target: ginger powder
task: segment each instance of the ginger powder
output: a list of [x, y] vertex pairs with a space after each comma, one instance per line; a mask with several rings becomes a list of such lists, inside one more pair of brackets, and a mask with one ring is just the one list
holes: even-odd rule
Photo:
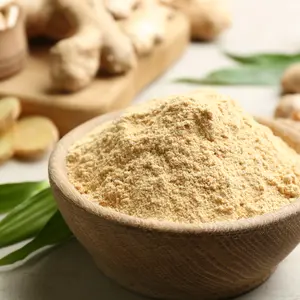
[[294, 201], [300, 195], [300, 160], [298, 155], [279, 138], [274, 136], [270, 129], [258, 123], [232, 100], [226, 97], [211, 93], [199, 93], [185, 96], [176, 96], [161, 100], [155, 100], [129, 109], [120, 117], [97, 128], [70, 148], [67, 158], [68, 177], [79, 192], [103, 206], [131, 216], [188, 223], [201, 223], [241, 219], [259, 215], [276, 210]]

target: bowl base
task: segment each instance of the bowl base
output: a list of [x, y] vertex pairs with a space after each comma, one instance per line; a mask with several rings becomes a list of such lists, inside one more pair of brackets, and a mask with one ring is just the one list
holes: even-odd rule
[[186, 293], [186, 294], [181, 293], [180, 295], [177, 293], [172, 294], [171, 292], [167, 294], [162, 295], [161, 293], [156, 293], [146, 288], [128, 283], [118, 279], [104, 271], [102, 267], [96, 262], [98, 268], [104, 275], [112, 280], [126, 290], [139, 295], [148, 297], [152, 299], [169, 300], [187, 300], [185, 299], [194, 300], [227, 300], [235, 298], [241, 296], [250, 292], [254, 290], [267, 281], [275, 271], [277, 267], [276, 267], [263, 276], [242, 287], [237, 290], [228, 292], [223, 297], [220, 293], [209, 295], [211, 296], [205, 295], [205, 296], [200, 293], [196, 295], [197, 294], [190, 294]]

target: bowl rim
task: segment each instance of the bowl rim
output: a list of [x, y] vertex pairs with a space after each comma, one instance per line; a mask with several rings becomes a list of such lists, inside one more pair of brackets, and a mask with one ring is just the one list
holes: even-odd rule
[[247, 234], [247, 232], [281, 223], [300, 215], [300, 198], [276, 211], [246, 219], [242, 219], [231, 221], [223, 221], [199, 224], [179, 223], [164, 220], [146, 219], [128, 215], [100, 205], [87, 199], [85, 195], [80, 194], [79, 192], [68, 179], [67, 170], [65, 162], [65, 158], [70, 147], [77, 141], [98, 126], [108, 121], [115, 119], [121, 115], [124, 110], [120, 110], [115, 112], [103, 115], [92, 119], [78, 126], [63, 137], [57, 144], [51, 154], [49, 161], [49, 177], [51, 186], [53, 190], [58, 189], [64, 199], [88, 213], [105, 219], [116, 224], [141, 230], [149, 231], [154, 230], [159, 232], [194, 234], [200, 234], [204, 233], [218, 235], [224, 235], [242, 233]]

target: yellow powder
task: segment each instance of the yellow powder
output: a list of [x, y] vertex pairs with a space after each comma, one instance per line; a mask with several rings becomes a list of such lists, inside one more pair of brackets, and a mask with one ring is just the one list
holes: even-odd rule
[[131, 108], [119, 119], [99, 127], [72, 147], [67, 157], [69, 179], [80, 192], [87, 195], [90, 200], [96, 201], [101, 205], [132, 216], [189, 223], [200, 223], [247, 218], [276, 210], [292, 202], [300, 193], [300, 157], [280, 139], [274, 136], [268, 128], [259, 124], [233, 101], [223, 96], [208, 93], [173, 97], [162, 100], [157, 100]]

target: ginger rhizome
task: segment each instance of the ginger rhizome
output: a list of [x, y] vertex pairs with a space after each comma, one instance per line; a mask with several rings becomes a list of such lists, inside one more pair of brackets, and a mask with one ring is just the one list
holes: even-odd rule
[[26, 26], [29, 37], [44, 36], [58, 41], [56, 45], [50, 51], [51, 55], [50, 72], [53, 84], [56, 89], [64, 91], [76, 91], [88, 85], [96, 75], [100, 67], [104, 71], [114, 74], [125, 72], [132, 68], [136, 63], [136, 59], [133, 46], [130, 40], [122, 31], [116, 22], [104, 6], [103, 2], [99, 0], [87, 0], [83, 1], [77, 0], [38, 0], [34, 1], [28, 0], [19, 0], [26, 14]]
[[[164, 24], [168, 17], [167, 13], [159, 13], [162, 9], [164, 12], [167, 8], [154, 0], [132, 1], [127, 0], [123, 1], [79, 0], [17, 0], [26, 13], [26, 29], [29, 37], [43, 36], [59, 41], [50, 51], [51, 56], [50, 73], [54, 88], [61, 91], [74, 92], [87, 86], [100, 70], [110, 74], [120, 74], [128, 71], [136, 65], [137, 54], [151, 53], [156, 43], [163, 40]], [[153, 29], [148, 32], [138, 27], [142, 23]], [[125, 23], [119, 22], [113, 16], [120, 18], [127, 18]], [[153, 6], [158, 10], [158, 14], [153, 13]]]
[[129, 18], [133, 10], [140, 4], [141, 0], [105, 0], [105, 5], [108, 11], [112, 14], [115, 19], [125, 19]]
[[282, 89], [284, 93], [300, 93], [300, 63], [292, 64], [292, 65], [286, 69], [281, 79]]
[[[164, 40], [166, 23], [172, 15], [174, 9], [180, 10], [190, 19], [193, 38], [208, 40], [213, 39], [229, 25], [230, 19], [228, 14], [221, 4], [221, 0], [114, 0], [15, 0], [25, 12], [26, 18], [26, 27], [29, 38], [42, 36], [58, 42], [50, 51], [51, 58], [50, 73], [53, 86], [58, 91], [75, 92], [87, 86], [100, 70], [110, 74], [119, 74], [127, 72], [135, 66], [138, 56], [151, 54], [156, 44]], [[12, 4], [14, 0], [4, 0]]]
[[275, 135], [279, 137], [298, 153], [300, 153], [300, 122], [284, 118], [276, 118], [276, 119], [261, 117], [257, 117], [256, 120], [261, 124], [266, 126], [270, 128], [274, 134]]
[[166, 24], [168, 20], [172, 17], [173, 11], [168, 8], [168, 7], [161, 5], [157, 2], [152, 0], [144, 0], [138, 8], [132, 13], [131, 17], [127, 19], [122, 22], [122, 29], [130, 38], [138, 55], [142, 56], [145, 55], [150, 54], [155, 45], [163, 41], [166, 34]]
[[214, 39], [231, 25], [231, 16], [224, 0], [160, 0], [164, 3], [172, 6], [183, 12], [188, 18], [191, 24], [191, 35], [192, 39], [197, 40], [210, 40]]
[[275, 113], [275, 117], [278, 118], [287, 118], [299, 121], [300, 119], [300, 94], [287, 94], [281, 98], [276, 108]]

